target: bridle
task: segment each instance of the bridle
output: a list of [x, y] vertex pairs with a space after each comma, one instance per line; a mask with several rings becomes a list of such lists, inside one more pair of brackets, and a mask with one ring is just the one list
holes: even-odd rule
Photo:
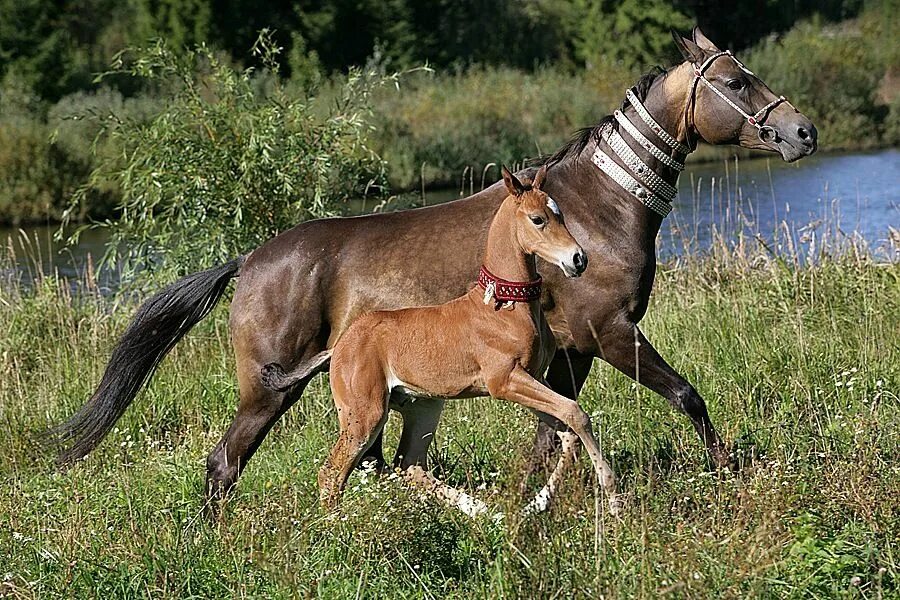
[[689, 105], [684, 114], [686, 132], [691, 130], [688, 127], [688, 114], [693, 122], [693, 114], [696, 101], [696, 91], [698, 82], [701, 82], [730, 106], [742, 115], [748, 123], [756, 128], [759, 139], [764, 143], [770, 143], [778, 139], [777, 131], [772, 127], [764, 124], [772, 109], [784, 102], [790, 104], [784, 96], [780, 96], [763, 107], [753, 115], [746, 112], [725, 94], [711, 83], [705, 76], [705, 71], [720, 57], [727, 56], [745, 73], [755, 77], [755, 74], [736, 58], [732, 54], [730, 50], [715, 53], [709, 57], [699, 66], [692, 62], [694, 77], [692, 84]]
[[[675, 172], [675, 183], [684, 166], [684, 160], [695, 148], [696, 142], [692, 143], [690, 133], [693, 129], [693, 119], [698, 83], [702, 83], [743, 116], [748, 123], [756, 128], [760, 140], [764, 143], [771, 143], [778, 140], [778, 131], [764, 123], [772, 110], [783, 102], [790, 104], [784, 96], [780, 96], [752, 115], [746, 112], [705, 77], [705, 72], [716, 59], [727, 56], [743, 71], [749, 75], [755, 75], [727, 50], [712, 54], [700, 65], [691, 62], [694, 75], [688, 103], [684, 112], [684, 121], [688, 144], [683, 144], [656, 122], [637, 96], [633, 88], [626, 90], [627, 101], [650, 130], [670, 151], [665, 152], [638, 129], [621, 110], [615, 111], [614, 117], [619, 126], [642, 148], [658, 161]], [[655, 213], [665, 218], [672, 209], [672, 202], [677, 192], [675, 185], [667, 182], [639, 157], [631, 146], [614, 127], [608, 126], [601, 131], [601, 137], [612, 152], [628, 169], [621, 166], [598, 144], [591, 158], [592, 162], [622, 188]]]

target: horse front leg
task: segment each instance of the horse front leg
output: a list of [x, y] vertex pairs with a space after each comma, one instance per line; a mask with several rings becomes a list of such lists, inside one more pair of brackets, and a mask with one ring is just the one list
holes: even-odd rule
[[692, 385], [670, 366], [660, 355], [635, 324], [598, 340], [602, 358], [623, 373], [642, 385], [666, 398], [673, 407], [687, 416], [705, 445], [712, 461], [719, 469], [731, 466], [728, 450], [716, 430], [709, 416], [705, 402]]

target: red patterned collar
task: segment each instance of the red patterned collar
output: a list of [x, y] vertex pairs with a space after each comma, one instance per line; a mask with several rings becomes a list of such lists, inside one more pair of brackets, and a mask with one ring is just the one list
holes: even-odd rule
[[542, 278], [540, 277], [532, 281], [520, 282], [509, 281], [496, 277], [482, 264], [478, 277], [478, 285], [485, 290], [485, 304], [489, 303], [492, 298], [496, 301], [498, 306], [503, 303], [510, 302], [527, 302], [539, 299], [541, 294]]

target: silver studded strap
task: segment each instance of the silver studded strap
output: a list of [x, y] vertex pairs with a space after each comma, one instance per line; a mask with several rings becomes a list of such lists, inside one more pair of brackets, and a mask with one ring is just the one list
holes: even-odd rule
[[667, 166], [678, 171], [684, 171], [684, 164], [676, 160], [669, 156], [653, 143], [630, 122], [621, 111], [616, 110], [613, 115], [617, 121], [635, 141], [655, 158]]
[[621, 187], [654, 212], [665, 218], [672, 209], [671, 205], [661, 199], [639, 182], [602, 150], [599, 146], [592, 155], [592, 162]]
[[618, 132], [610, 127], [603, 131], [602, 136], [614, 154], [621, 158], [630, 171], [646, 184], [651, 191], [665, 201], [671, 203], [677, 193], [676, 188], [664, 180], [647, 165], [643, 161], [632, 149]]
[[656, 122], [631, 89], [626, 90], [626, 97], [639, 116], [650, 129], [669, 147], [683, 155], [689, 154], [691, 150], [679, 142], [661, 126]]

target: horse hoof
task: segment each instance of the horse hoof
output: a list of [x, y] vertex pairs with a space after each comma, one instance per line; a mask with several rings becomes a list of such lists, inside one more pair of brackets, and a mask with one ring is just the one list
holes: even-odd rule
[[724, 446], [718, 446], [716, 447], [709, 448], [709, 458], [717, 470], [726, 470], [737, 471], [739, 466], [733, 454]]
[[608, 501], [609, 507], [609, 511], [611, 515], [616, 517], [620, 517], [624, 511], [625, 505], [625, 501], [624, 497], [620, 494], [614, 494], [609, 497]]

